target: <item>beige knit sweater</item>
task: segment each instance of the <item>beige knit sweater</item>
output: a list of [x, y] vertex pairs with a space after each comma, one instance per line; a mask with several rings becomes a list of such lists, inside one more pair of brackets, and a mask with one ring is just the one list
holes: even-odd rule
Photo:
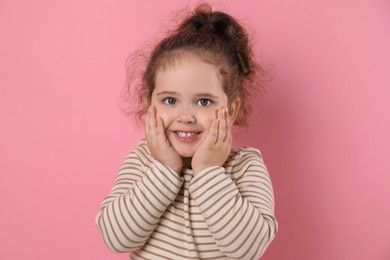
[[96, 221], [105, 242], [109, 249], [115, 252], [128, 252], [131, 259], [258, 259], [273, 239], [277, 231], [277, 222], [274, 216], [274, 199], [272, 185], [261, 155], [258, 150], [248, 147], [233, 149], [223, 167], [216, 166], [205, 169], [194, 176], [192, 170], [183, 168], [180, 176], [170, 168], [153, 159], [148, 150], [146, 140], [141, 140], [136, 148], [125, 159], [120, 169], [110, 193], [104, 200], [96, 217]]

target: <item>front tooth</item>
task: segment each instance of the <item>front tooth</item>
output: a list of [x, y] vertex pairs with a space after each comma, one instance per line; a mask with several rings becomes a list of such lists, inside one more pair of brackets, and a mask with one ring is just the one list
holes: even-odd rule
[[190, 133], [186, 132], [188, 133], [184, 132], [177, 132], [180, 137], [183, 138], [188, 138], [194, 135], [194, 133]]

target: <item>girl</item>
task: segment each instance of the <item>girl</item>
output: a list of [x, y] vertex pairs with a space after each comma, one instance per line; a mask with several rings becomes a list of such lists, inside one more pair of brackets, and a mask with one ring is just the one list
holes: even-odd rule
[[253, 148], [232, 149], [231, 126], [244, 124], [249, 116], [250, 107], [247, 101], [255, 72], [255, 68], [247, 34], [239, 23], [226, 13], [212, 11], [209, 5], [201, 5], [170, 34], [159, 43], [152, 52], [143, 76], [144, 91], [139, 92], [145, 103], [145, 137], [125, 159], [119, 171], [110, 194], [105, 198], [97, 215], [96, 221], [105, 242], [109, 249], [115, 252], [128, 252], [131, 259], [258, 259], [273, 239], [277, 231], [277, 222], [274, 216], [274, 199], [272, 185], [260, 152]]

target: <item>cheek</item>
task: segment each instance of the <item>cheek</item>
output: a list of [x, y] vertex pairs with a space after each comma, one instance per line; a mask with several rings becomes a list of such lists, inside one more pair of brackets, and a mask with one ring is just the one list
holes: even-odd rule
[[198, 113], [197, 120], [203, 124], [206, 128], [210, 128], [210, 127], [212, 123], [213, 119], [217, 118], [217, 110], [212, 109], [214, 110], [203, 111]]
[[156, 106], [156, 116], [161, 118], [163, 120], [164, 126], [165, 126], [169, 125], [172, 121], [172, 112], [171, 112], [163, 107], [159, 106]]

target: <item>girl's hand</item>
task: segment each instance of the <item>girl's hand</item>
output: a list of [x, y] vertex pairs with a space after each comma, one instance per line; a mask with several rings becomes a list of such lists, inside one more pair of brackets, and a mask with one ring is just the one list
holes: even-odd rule
[[150, 106], [147, 113], [145, 120], [145, 134], [149, 150], [154, 158], [163, 164], [169, 166], [179, 174], [180, 174], [182, 167], [182, 160], [180, 156], [177, 152], [171, 145], [166, 135], [162, 119], [156, 116], [156, 110], [154, 106]]
[[206, 137], [204, 141], [200, 144], [195, 153], [192, 159], [192, 167], [195, 174], [198, 173], [204, 169], [213, 166], [222, 166], [226, 160], [231, 150], [232, 140], [231, 129], [232, 123], [226, 108], [221, 108], [217, 113], [217, 118], [213, 120], [212, 124]]

